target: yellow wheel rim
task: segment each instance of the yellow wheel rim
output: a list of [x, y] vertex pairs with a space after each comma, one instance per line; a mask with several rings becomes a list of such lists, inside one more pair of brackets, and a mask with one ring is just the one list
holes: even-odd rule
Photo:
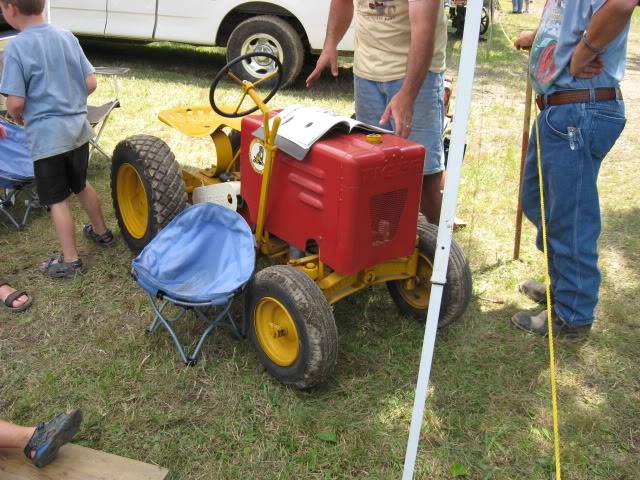
[[149, 212], [147, 194], [143, 183], [136, 169], [130, 164], [125, 163], [118, 168], [116, 190], [118, 207], [127, 231], [134, 239], [142, 239], [147, 231], [149, 223]]
[[429, 302], [431, 290], [431, 278], [433, 271], [433, 265], [431, 260], [423, 254], [419, 254], [417, 272], [414, 278], [416, 283], [415, 288], [411, 290], [406, 289], [403, 281], [399, 282], [400, 284], [399, 292], [404, 301], [414, 308], [420, 310], [426, 310]]
[[273, 363], [282, 367], [288, 367], [295, 363], [300, 354], [300, 343], [296, 325], [290, 313], [281, 302], [271, 297], [264, 297], [257, 305], [255, 311], [255, 332], [261, 348]]

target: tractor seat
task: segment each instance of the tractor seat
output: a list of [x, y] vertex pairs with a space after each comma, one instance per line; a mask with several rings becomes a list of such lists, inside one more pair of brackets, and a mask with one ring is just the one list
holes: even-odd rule
[[180, 107], [163, 111], [159, 113], [159, 118], [162, 122], [188, 136], [193, 137], [203, 137], [210, 136], [221, 127], [228, 126], [235, 130], [240, 131], [241, 127], [241, 118], [225, 118], [215, 113], [208, 104], [203, 106], [198, 106]]

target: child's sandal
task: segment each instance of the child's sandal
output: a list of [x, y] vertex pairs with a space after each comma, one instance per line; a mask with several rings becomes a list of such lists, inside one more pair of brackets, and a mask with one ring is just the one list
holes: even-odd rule
[[92, 224], [86, 224], [83, 229], [85, 237], [93, 241], [100, 246], [107, 247], [111, 246], [115, 243], [115, 239], [113, 234], [111, 230], [107, 229], [105, 233], [98, 235], [94, 230]]
[[79, 429], [82, 418], [81, 410], [74, 410], [68, 413], [61, 413], [48, 422], [39, 424], [24, 450], [25, 455], [36, 467], [41, 468], [52, 462], [55, 458], [60, 447], [71, 441]]
[[84, 273], [82, 261], [79, 259], [72, 262], [65, 262], [63, 255], [58, 255], [52, 257], [41, 265], [41, 271], [52, 278], [71, 278], [78, 274]]

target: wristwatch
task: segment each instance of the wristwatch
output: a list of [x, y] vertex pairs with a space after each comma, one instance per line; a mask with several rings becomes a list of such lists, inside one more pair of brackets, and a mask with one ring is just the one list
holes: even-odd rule
[[601, 49], [598, 49], [591, 45], [587, 38], [587, 30], [583, 31], [583, 32], [581, 40], [590, 51], [595, 55], [601, 55], [606, 52], [607, 48], [605, 47]]

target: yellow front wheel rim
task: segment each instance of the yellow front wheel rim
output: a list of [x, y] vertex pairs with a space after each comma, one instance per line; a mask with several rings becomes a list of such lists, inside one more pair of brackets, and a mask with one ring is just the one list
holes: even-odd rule
[[403, 300], [412, 307], [419, 310], [426, 310], [429, 302], [431, 290], [431, 278], [433, 271], [433, 265], [431, 260], [423, 254], [419, 254], [417, 271], [415, 278], [415, 288], [410, 290], [405, 288], [404, 282], [400, 282], [399, 292]]
[[264, 297], [257, 305], [255, 311], [255, 330], [258, 341], [262, 349], [272, 362], [281, 367], [287, 367], [293, 365], [300, 356], [300, 343], [296, 325], [291, 315], [285, 306], [279, 301], [271, 297]]
[[148, 230], [149, 220], [149, 212], [147, 194], [141, 178], [136, 169], [130, 164], [124, 164], [119, 167], [117, 175], [117, 198], [119, 210], [127, 231], [134, 239], [142, 239]]

